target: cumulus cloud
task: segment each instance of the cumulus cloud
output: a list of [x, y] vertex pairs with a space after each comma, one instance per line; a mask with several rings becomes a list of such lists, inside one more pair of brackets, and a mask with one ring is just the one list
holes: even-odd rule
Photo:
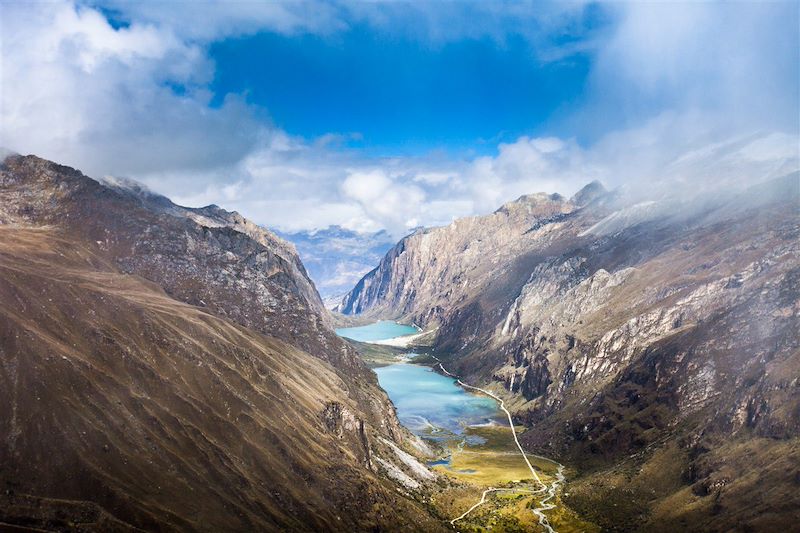
[[[174, 3], [108, 3], [105, 11], [64, 0], [45, 4], [3, 4], [0, 145], [73, 165], [98, 178], [105, 174], [132, 177], [186, 205], [218, 204], [238, 210], [259, 223], [291, 231], [337, 224], [363, 232], [386, 228], [398, 237], [413, 226], [445, 224], [457, 217], [488, 212], [523, 194], [540, 191], [570, 194], [592, 179], [658, 194], [678, 185], [730, 187], [787, 173], [798, 167], [798, 35], [796, 10], [791, 5], [703, 4], [659, 5], [617, 4], [606, 6], [612, 23], [601, 32], [583, 32], [588, 5], [580, 3], [501, 6], [483, 3], [387, 5], [336, 3], [204, 3], [202, 11]], [[429, 45], [460, 38], [492, 38], [500, 42], [511, 34], [529, 37], [534, 61], [560, 60], [575, 52], [593, 55], [587, 95], [554, 125], [556, 130], [581, 134], [525, 136], [497, 146], [491, 155], [463, 158], [434, 155], [382, 158], [364, 156], [333, 133], [316, 139], [299, 138], [270, 124], [268, 111], [249, 104], [244, 95], [228, 94], [215, 106], [208, 88], [215, 70], [206, 50], [214, 40], [261, 31], [331, 34], [355, 24], [369, 24], [387, 31], [417, 32]], [[109, 11], [124, 25], [109, 23]]]
[[342, 189], [346, 196], [358, 202], [366, 215], [373, 220], [385, 221], [386, 225], [394, 229], [402, 227], [409, 230], [418, 224], [419, 207], [423, 205], [426, 199], [424, 191], [417, 186], [397, 180], [392, 180], [383, 169], [374, 169], [370, 171], [355, 171], [349, 174], [342, 184]]
[[170, 29], [137, 23], [125, 28], [114, 29], [99, 11], [65, 2], [36, 4], [4, 4], [2, 22], [2, 142], [4, 146], [59, 160], [77, 166], [94, 175], [111, 172], [135, 176], [152, 171], [207, 169], [236, 162], [249, 153], [264, 128], [255, 118], [254, 111], [239, 97], [232, 95], [218, 108], [209, 107], [210, 95], [204, 88], [212, 75], [212, 66], [202, 49], [178, 38]]

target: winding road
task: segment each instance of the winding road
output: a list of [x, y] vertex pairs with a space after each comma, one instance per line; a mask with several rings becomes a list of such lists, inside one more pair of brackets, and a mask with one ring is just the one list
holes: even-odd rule
[[508, 491], [527, 492], [533, 494], [545, 492], [547, 496], [539, 502], [539, 506], [531, 511], [539, 518], [539, 524], [545, 528], [548, 533], [555, 533], [544, 512], [555, 508], [555, 504], [549, 503], [555, 496], [559, 487], [564, 483], [565, 478], [563, 474], [564, 466], [548, 458], [536, 455], [533, 456], [557, 464], [556, 479], [549, 485], [544, 483], [530, 462], [518, 439], [511, 414], [506, 408], [503, 400], [494, 394], [484, 389], [467, 384], [444, 368], [442, 361], [435, 356], [431, 356], [439, 362], [439, 368], [447, 375], [456, 379], [459, 384], [465, 388], [478, 391], [492, 398], [498, 402], [501, 409], [507, 416], [515, 443], [533, 476], [541, 488], [536, 491], [527, 491], [523, 489], [514, 489], [490, 488], [484, 491], [480, 500], [463, 514], [450, 521], [453, 525], [485, 502], [487, 494], [491, 492]]
[[515, 492], [519, 493], [520, 492], [530, 494], [538, 494], [544, 491], [544, 489], [540, 489], [536, 491], [514, 488], [490, 488], [483, 491], [482, 496], [480, 501], [475, 504], [461, 515], [449, 522], [454, 525], [456, 521], [463, 519], [465, 517], [472, 511], [485, 502], [486, 497], [488, 493], [493, 492], [499, 492], [504, 491]]

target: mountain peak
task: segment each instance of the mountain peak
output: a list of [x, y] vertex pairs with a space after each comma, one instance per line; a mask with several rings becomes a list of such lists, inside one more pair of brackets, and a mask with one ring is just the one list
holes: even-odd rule
[[578, 206], [584, 206], [592, 202], [598, 198], [604, 195], [608, 192], [599, 180], [593, 180], [577, 192], [570, 200], [570, 202]]
[[506, 203], [496, 210], [495, 213], [503, 213], [509, 215], [513, 213], [530, 213], [532, 209], [536, 209], [542, 206], [551, 206], [555, 203], [560, 204], [564, 202], [564, 197], [557, 193], [548, 194], [543, 192], [528, 194], [523, 195], [512, 201]]

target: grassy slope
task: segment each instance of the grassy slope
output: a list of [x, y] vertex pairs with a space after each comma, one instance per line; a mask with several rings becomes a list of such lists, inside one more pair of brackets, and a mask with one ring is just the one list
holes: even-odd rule
[[0, 401], [0, 478], [4, 491], [0, 505], [0, 523], [21, 520], [33, 527], [83, 527], [104, 530], [140, 528], [166, 530], [318, 530], [371, 528], [437, 529], [439, 524], [364, 467], [366, 450], [328, 430], [321, 415], [328, 401], [349, 402], [343, 382], [327, 364], [295, 348], [176, 301], [151, 282], [120, 273], [93, 252], [47, 229], [31, 230], [5, 226], [0, 228]]
[[[452, 442], [448, 449], [451, 459], [449, 467], [439, 466], [434, 468], [458, 481], [456, 485], [447, 488], [435, 496], [436, 504], [444, 516], [456, 517], [471, 507], [480, 500], [482, 491], [490, 487], [515, 489], [507, 492], [491, 493], [487, 498], [486, 502], [457, 523], [459, 531], [486, 531], [489, 527], [493, 531], [505, 532], [542, 530], [537, 518], [531, 511], [538, 501], [538, 497], [525, 493], [539, 488], [530, 478], [530, 472], [514, 444], [510, 429], [499, 426], [467, 428], [465, 434], [481, 437], [485, 441], [480, 444], [458, 446], [458, 442]], [[558, 499], [557, 508], [546, 513], [553, 527], [559, 532], [598, 532], [598, 527], [582, 518]], [[529, 457], [544, 483], [550, 484], [555, 477], [556, 464], [533, 456]]]
[[[673, 531], [677, 528], [694, 531], [774, 531], [785, 529], [787, 515], [800, 521], [800, 439], [785, 441], [756, 438], [721, 443], [702, 458], [706, 472], [691, 473], [684, 470], [688, 460], [684, 451], [671, 442], [608, 469], [594, 472], [569, 486], [567, 502], [611, 531], [638, 529], [648, 531]], [[697, 482], [691, 483], [691, 476], [701, 476]]]

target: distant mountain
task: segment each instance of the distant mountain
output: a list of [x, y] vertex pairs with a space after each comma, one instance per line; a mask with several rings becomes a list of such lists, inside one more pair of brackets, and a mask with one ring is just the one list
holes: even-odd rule
[[236, 214], [214, 206], [188, 210], [127, 180], [94, 181], [76, 170], [35, 157], [11, 155], [0, 166], [0, 487], [0, 529], [16, 531], [301, 531], [444, 530], [411, 492], [424, 485], [411, 454], [419, 441], [400, 426], [390, 401], [352, 347], [333, 333], [322, 303], [292, 245]]
[[340, 312], [413, 322], [435, 332], [434, 347], [453, 372], [503, 398], [517, 419], [531, 428], [520, 438], [528, 446], [580, 469], [564, 497], [567, 504], [609, 531], [777, 531], [797, 522], [800, 505], [800, 266], [800, 176], [796, 173], [739, 191], [631, 202], [592, 183], [571, 199], [546, 194], [526, 195], [486, 216], [466, 218], [403, 238], [343, 299]]
[[386, 231], [371, 233], [360, 233], [334, 225], [324, 229], [310, 231], [289, 233], [276, 231], [275, 233], [294, 244], [317, 289], [329, 308], [338, 302], [345, 293], [350, 290], [357, 281], [374, 267], [384, 255], [396, 242]]

